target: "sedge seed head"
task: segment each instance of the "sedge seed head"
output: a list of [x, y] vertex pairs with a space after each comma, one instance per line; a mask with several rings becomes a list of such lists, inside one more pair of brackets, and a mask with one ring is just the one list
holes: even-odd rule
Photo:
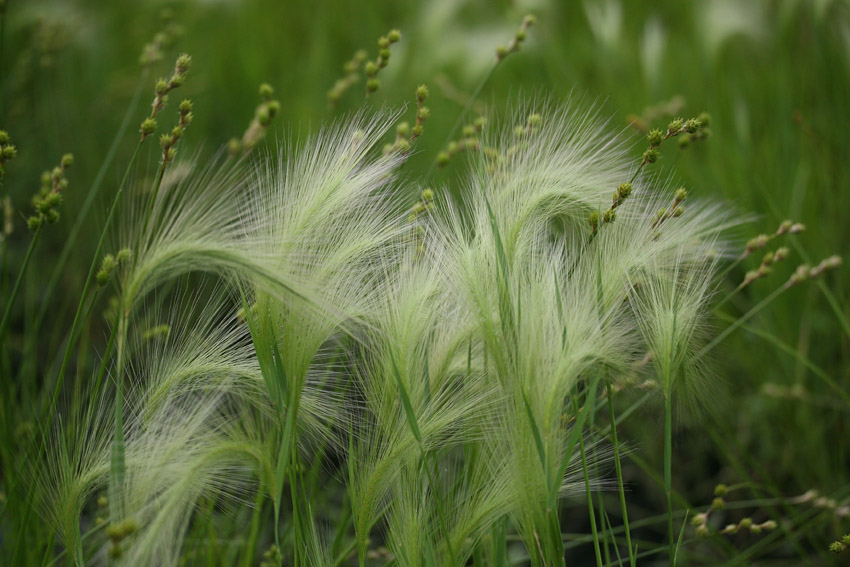
[[652, 129], [647, 136], [647, 140], [650, 146], [654, 147], [659, 145], [663, 140], [664, 136], [662, 132], [657, 129]]

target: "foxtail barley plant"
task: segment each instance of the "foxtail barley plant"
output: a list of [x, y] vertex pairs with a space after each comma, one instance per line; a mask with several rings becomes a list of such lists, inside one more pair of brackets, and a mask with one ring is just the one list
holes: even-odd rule
[[[149, 565], [444, 566], [566, 566], [566, 535], [572, 518], [586, 518], [595, 565], [636, 564], [643, 555], [629, 523], [630, 496], [622, 469], [614, 395], [637, 384], [660, 402], [664, 450], [661, 479], [667, 509], [657, 523], [667, 535], [665, 546], [648, 552], [680, 566], [684, 523], [674, 494], [673, 437], [678, 415], [701, 413], [716, 384], [711, 365], [713, 348], [785, 290], [839, 267], [840, 257], [801, 267], [769, 297], [720, 331], [711, 309], [732, 299], [791, 253], [785, 246], [774, 250], [725, 297], [718, 294], [730, 269], [775, 239], [803, 231], [802, 225], [784, 222], [774, 234], [739, 243], [747, 217], [694, 189], [677, 188], [656, 164], [676, 136], [691, 141], [707, 139], [709, 115], [671, 120], [666, 129], [652, 129], [638, 160], [627, 137], [611, 128], [601, 109], [576, 100], [519, 100], [507, 111], [472, 120], [452, 142], [493, 69], [522, 46], [536, 19], [527, 16], [470, 98], [428, 175], [420, 179], [405, 170], [430, 114], [427, 85], [417, 88], [415, 120], [401, 123], [402, 112], [365, 108], [336, 119], [302, 142], [283, 134], [277, 150], [261, 147], [281, 106], [266, 83], [247, 130], [209, 160], [187, 151], [195, 105], [167, 100], [188, 80], [192, 58], [180, 54], [169, 77], [154, 81], [154, 96], [104, 222], [76, 314], [24, 457], [4, 480], [20, 501], [13, 544], [5, 523], [0, 534], [14, 557], [30, 557], [27, 531], [41, 521], [51, 533], [40, 564], [135, 566]], [[68, 154], [45, 178], [28, 223], [33, 235], [0, 321], [2, 338], [41, 231], [57, 219], [73, 158]], [[358, 51], [327, 96], [336, 105], [365, 72], [365, 95], [375, 94], [401, 32], [393, 30], [379, 39], [377, 58]], [[107, 336], [89, 376], [72, 371], [71, 361], [86, 349], [81, 332], [106, 306]], [[137, 176], [136, 160], [149, 138], [160, 139], [152, 177]], [[596, 492], [618, 491], [622, 525], [614, 527]], [[747, 518], [721, 534], [774, 532], [775, 520], [754, 523]], [[452, 159], [464, 170], [456, 187], [431, 173]], [[17, 150], [4, 130], [0, 135], [0, 181]], [[144, 50], [144, 68], [161, 58], [167, 37], [158, 37]], [[709, 511], [695, 517], [696, 535], [709, 536]], [[605, 407], [611, 422], [606, 434], [598, 423]], [[831, 550], [845, 552], [846, 535]]]

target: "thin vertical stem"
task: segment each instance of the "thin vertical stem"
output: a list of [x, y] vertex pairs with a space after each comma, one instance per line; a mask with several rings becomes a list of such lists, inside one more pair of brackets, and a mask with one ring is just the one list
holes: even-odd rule
[[5, 335], [14, 302], [19, 291], [22, 280], [32, 256], [42, 230], [41, 224], [36, 230], [31, 241], [26, 253], [23, 264], [19, 272], [6, 305], [3, 316], [2, 321], [0, 321], [0, 342]]
[[[483, 89], [489, 81], [501, 61], [497, 60], [488, 70], [477, 85], [475, 89], [468, 99], [467, 102], [449, 132], [443, 145], [446, 146], [451, 140], [460, 128], [465, 117], [472, 108], [475, 102]], [[436, 166], [436, 161], [432, 163], [426, 174], [426, 178], [431, 176]]]
[[[151, 198], [140, 234], [141, 240], [139, 247], [141, 250], [141, 245], [147, 237], [147, 233], [151, 216], [155, 207], [158, 195], [162, 182], [167, 165], [167, 162], [163, 162], [159, 171]], [[134, 259], [138, 256], [134, 255]]]
[[665, 435], [664, 458], [664, 476], [665, 492], [667, 504], [667, 513], [669, 544], [670, 566], [675, 567], [675, 548], [673, 526], [672, 493], [672, 397], [669, 391], [665, 397]]
[[620, 451], [617, 433], [616, 420], [613, 401], [613, 389], [609, 383], [606, 387], [611, 424], [611, 431], [614, 451], [616, 472], [624, 529], [631, 567], [635, 567], [635, 560], [634, 553], [631, 542], [630, 531], [624, 488], [624, 484], [622, 472]]
[[735, 320], [732, 324], [719, 334], [693, 357], [694, 361], [699, 360], [721, 342], [730, 334], [745, 323], [762, 309], [779, 296], [783, 292], [789, 288], [789, 284], [786, 283], [775, 290], [743, 315]]
[[127, 331], [127, 323], [129, 307], [125, 307], [125, 298], [122, 298], [120, 306], [121, 312], [117, 334], [116, 371], [116, 385], [114, 405], [114, 436], [111, 451], [109, 496], [111, 521], [116, 522], [120, 521], [123, 515], [123, 502], [121, 491], [123, 486], [125, 470], [124, 455], [123, 406], [123, 371], [124, 365], [123, 361]]
[[259, 536], [260, 521], [265, 499], [265, 495], [263, 483], [259, 482], [256, 493], [249, 534], [246, 544], [245, 554], [243, 558], [243, 567], [250, 567], [253, 565], [256, 548]]
[[591, 492], [583, 435], [579, 434], [579, 442], [582, 467], [586, 490], [588, 509], [593, 539], [597, 567], [602, 567], [603, 564], [600, 547]]

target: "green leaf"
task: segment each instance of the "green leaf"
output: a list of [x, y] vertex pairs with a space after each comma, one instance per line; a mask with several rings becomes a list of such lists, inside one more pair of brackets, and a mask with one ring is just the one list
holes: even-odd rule
[[685, 527], [687, 524], [687, 520], [689, 511], [686, 509], [685, 515], [680, 531], [677, 542], [673, 559], [674, 567], [677, 563], [678, 552], [682, 542]]
[[394, 373], [399, 389], [402, 402], [410, 428], [415, 438], [421, 445], [422, 439], [414, 410], [402, 380], [401, 375], [394, 357], [391, 353], [390, 355], [391, 361]]
[[576, 443], [583, 430], [587, 415], [591, 413], [592, 409], [595, 405], [596, 392], [600, 379], [600, 375], [598, 372], [591, 380], [588, 393], [585, 402], [584, 410], [578, 413], [576, 417], [576, 422], [570, 432], [565, 443], [564, 454], [559, 470], [558, 483], [550, 486], [549, 505], [550, 508], [554, 507], [558, 492], [560, 488], [561, 481], [566, 473]]
[[551, 478], [547, 464], [547, 460], [545, 450], [538, 426], [531, 407], [526, 395], [523, 391], [522, 396], [525, 408], [532, 430], [533, 435], [541, 464], [546, 474], [547, 486], [551, 492], [552, 487]]

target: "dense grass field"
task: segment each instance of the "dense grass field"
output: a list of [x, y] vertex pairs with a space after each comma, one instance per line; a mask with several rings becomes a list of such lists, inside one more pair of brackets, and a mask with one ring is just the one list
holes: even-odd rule
[[176, 2], [0, 0], [0, 454], [0, 565], [224, 566], [850, 565], [850, 296], [845, 260], [849, 240], [850, 4], [845, 0], [583, 0], [381, 2], [206, 0]]

